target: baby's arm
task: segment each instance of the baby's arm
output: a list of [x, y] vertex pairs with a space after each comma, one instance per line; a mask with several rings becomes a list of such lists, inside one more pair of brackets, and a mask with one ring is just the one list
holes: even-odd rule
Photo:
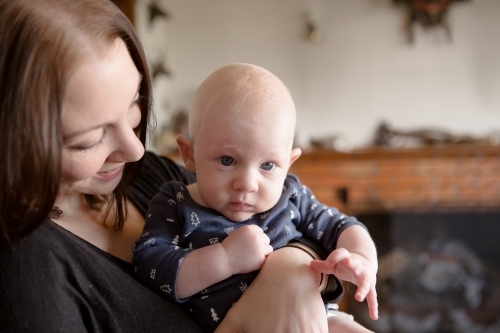
[[186, 298], [202, 290], [235, 274], [241, 274], [251, 272], [260, 269], [264, 262], [267, 255], [273, 251], [269, 238], [260, 227], [253, 225], [248, 225], [239, 228], [234, 231], [220, 243], [215, 244], [194, 250], [185, 257], [180, 266], [176, 291], [179, 298]]
[[375, 287], [376, 281], [376, 275], [378, 267], [376, 249], [373, 241], [367, 231], [362, 227], [358, 225], [352, 225], [344, 230], [339, 237], [336, 250], [332, 251], [325, 261], [312, 260], [311, 266], [314, 270], [329, 274], [333, 274], [340, 279], [356, 284], [358, 288], [355, 294], [355, 298], [359, 301], [363, 301], [366, 297], [369, 309], [370, 316], [373, 320], [378, 318], [378, 308], [377, 295]]

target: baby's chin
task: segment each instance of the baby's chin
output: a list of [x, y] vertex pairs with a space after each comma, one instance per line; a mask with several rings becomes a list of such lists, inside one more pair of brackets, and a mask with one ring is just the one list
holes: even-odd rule
[[238, 213], [236, 214], [232, 213], [230, 214], [225, 214], [225, 217], [233, 222], [239, 223], [247, 221], [252, 219], [255, 214], [256, 213]]

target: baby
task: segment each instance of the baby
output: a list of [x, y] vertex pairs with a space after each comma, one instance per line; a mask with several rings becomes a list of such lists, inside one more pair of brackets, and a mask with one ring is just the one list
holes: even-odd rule
[[[189, 138], [181, 134], [176, 138], [186, 168], [196, 173], [197, 183], [187, 185], [178, 182], [167, 182], [150, 204], [143, 235], [136, 244], [134, 262], [139, 279], [158, 294], [170, 300], [187, 304], [188, 308], [208, 332], [213, 332], [229, 310], [254, 279], [269, 253], [288, 244], [292, 240], [304, 237], [313, 240], [330, 254], [325, 261], [313, 260], [310, 266], [317, 271], [333, 275], [358, 285], [355, 296], [358, 301], [367, 299], [371, 318], [377, 319], [377, 304], [375, 287], [377, 263], [375, 246], [364, 226], [356, 220], [318, 202], [308, 188], [302, 185], [297, 177], [288, 173], [289, 167], [301, 156], [301, 150], [292, 146], [296, 123], [295, 106], [288, 89], [275, 75], [260, 67], [248, 64], [233, 64], [215, 71], [201, 85], [195, 95], [189, 119]], [[332, 317], [328, 319], [329, 331], [356, 332], [369, 332], [354, 321], [340, 323], [338, 319]]]

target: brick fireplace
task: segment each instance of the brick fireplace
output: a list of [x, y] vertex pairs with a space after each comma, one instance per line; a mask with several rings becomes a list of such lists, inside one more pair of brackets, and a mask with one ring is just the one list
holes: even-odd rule
[[355, 315], [356, 319], [377, 332], [383, 333], [454, 332], [500, 332], [500, 258], [500, 147], [476, 145], [455, 145], [451, 146], [405, 149], [375, 148], [344, 153], [320, 150], [304, 153], [289, 171], [298, 175], [304, 184], [308, 185], [320, 201], [356, 217], [367, 225], [378, 247], [379, 261], [378, 289], [381, 317], [376, 323], [367, 319], [366, 305], [355, 302], [349, 292], [341, 307]]

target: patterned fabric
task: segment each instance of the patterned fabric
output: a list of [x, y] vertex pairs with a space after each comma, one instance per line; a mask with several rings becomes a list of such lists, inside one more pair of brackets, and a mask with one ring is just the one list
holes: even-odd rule
[[257, 214], [243, 222], [232, 222], [216, 211], [199, 205], [192, 199], [185, 185], [174, 181], [164, 184], [150, 204], [143, 235], [136, 244], [134, 263], [139, 280], [163, 297], [173, 301], [184, 303], [193, 314], [208, 331], [214, 331], [230, 308], [239, 298], [259, 272], [235, 275], [208, 288], [186, 299], [179, 299], [175, 293], [178, 271], [183, 260], [192, 250], [223, 241], [235, 229], [245, 225], [254, 224], [260, 226], [269, 237], [272, 245], [275, 250], [303, 236], [313, 239], [329, 253], [335, 248], [340, 234], [346, 228], [355, 224], [363, 225], [353, 217], [346, 216], [334, 208], [328, 207], [317, 201], [309, 188], [301, 184], [296, 176], [289, 174], [284, 183], [283, 192], [277, 204], [267, 212]]

